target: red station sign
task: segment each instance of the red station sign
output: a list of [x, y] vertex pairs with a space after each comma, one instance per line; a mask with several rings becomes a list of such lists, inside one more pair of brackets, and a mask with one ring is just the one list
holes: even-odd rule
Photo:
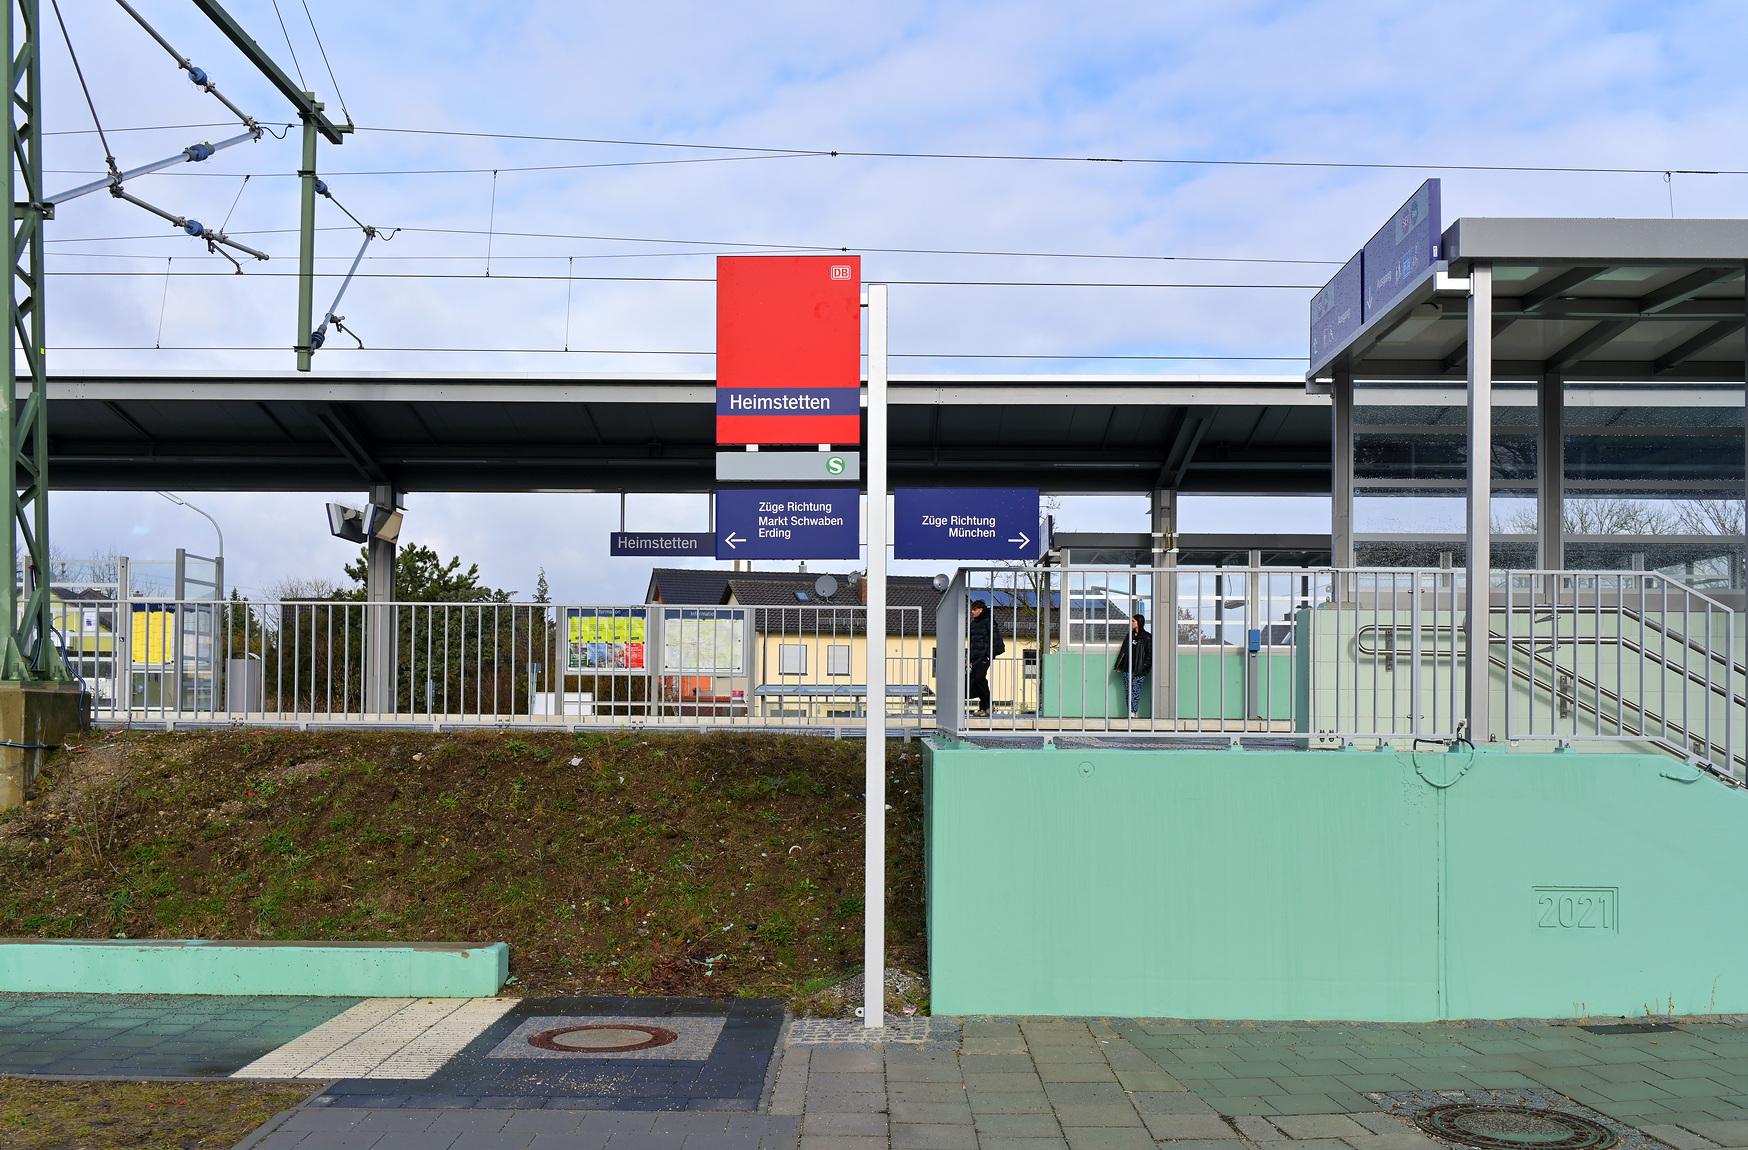
[[860, 257], [834, 254], [830, 256], [722, 256], [717, 259], [717, 385], [716, 440], [718, 445], [847, 445], [860, 443]]

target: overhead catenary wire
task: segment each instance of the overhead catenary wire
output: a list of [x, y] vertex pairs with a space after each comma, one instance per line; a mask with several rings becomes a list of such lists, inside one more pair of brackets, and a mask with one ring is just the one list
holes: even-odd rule
[[[818, 244], [715, 240], [506, 230], [497, 229], [491, 234], [504, 238], [620, 243], [689, 245], [713, 248], [755, 249], [773, 251], [865, 253], [971, 257], [1202, 263], [1295, 266], [1341, 266], [1342, 260], [1303, 258], [1104, 252], [1076, 252], [1011, 249], [973, 249], [887, 246], [858, 244]], [[162, 238], [151, 235], [63, 237], [51, 239], [50, 243], [136, 242]], [[481, 229], [406, 226], [396, 230], [414, 234], [480, 236], [488, 234]], [[235, 234], [294, 234], [297, 229], [282, 227]], [[510, 256], [494, 253], [494, 259], [565, 258], [561, 255]], [[637, 253], [586, 253], [575, 258], [613, 258]], [[435, 259], [478, 258], [458, 255], [421, 257]]]
[[337, 101], [350, 126], [352, 118], [340, 89], [314, 18], [310, 11], [307, 0], [302, 0], [302, 5], [313, 36], [318, 47], [323, 63], [335, 92]]
[[[1264, 290], [1317, 291], [1324, 284], [1276, 283], [1165, 282], [1033, 280], [978, 280], [890, 278], [882, 277], [881, 282], [897, 286], [1137, 289]], [[666, 276], [588, 275], [570, 277], [560, 274], [496, 274], [445, 272], [358, 272], [357, 278], [392, 280], [521, 281], [560, 282], [571, 279], [581, 282], [679, 283], [715, 284], [714, 276]], [[51, 271], [50, 275], [85, 278], [115, 278], [154, 277], [159, 273], [112, 270], [75, 270]], [[258, 272], [256, 278], [294, 278], [298, 272]], [[196, 278], [217, 273], [189, 272], [176, 274], [181, 278]], [[339, 273], [316, 272], [317, 278], [339, 278]]]
[[277, 0], [272, 0], [272, 5], [281, 28], [299, 80], [300, 87], [307, 90], [308, 86], [301, 71], [301, 67]]
[[[1010, 163], [1121, 164], [1164, 166], [1436, 172], [1440, 171], [1588, 175], [1693, 175], [1748, 176], [1748, 169], [1733, 168], [1583, 164], [1516, 164], [1423, 160], [1400, 162], [1330, 159], [1271, 159], [1207, 156], [1079, 155], [1056, 153], [915, 151], [781, 146], [579, 136], [381, 125], [356, 125], [356, 132], [643, 148], [761, 154], [747, 158], [811, 157], [925, 160]], [[337, 175], [423, 175], [484, 173], [492, 168], [412, 168], [330, 173]], [[499, 164], [498, 171], [553, 170], [594, 165], [552, 164], [515, 168]]]
[[109, 144], [75, 49], [60, 9], [58, 0], [50, 0], [58, 24], [62, 32], [76, 77], [91, 115], [94, 127], [105, 156], [106, 171], [112, 176], [118, 176], [118, 165], [112, 149]]

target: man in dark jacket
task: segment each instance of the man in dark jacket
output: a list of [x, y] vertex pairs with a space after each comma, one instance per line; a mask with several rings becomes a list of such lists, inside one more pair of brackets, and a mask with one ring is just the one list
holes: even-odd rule
[[991, 611], [981, 599], [973, 599], [970, 603], [970, 614], [968, 644], [968, 692], [978, 699], [977, 717], [986, 717], [990, 714], [992, 695], [988, 679], [988, 672], [993, 659], [1005, 652], [1005, 641]]
[[1138, 608], [1132, 617], [1130, 630], [1117, 654], [1114, 666], [1114, 672], [1127, 678], [1128, 713], [1130, 718], [1137, 717], [1142, 693], [1151, 670], [1153, 654], [1153, 637], [1146, 628], [1144, 613]]

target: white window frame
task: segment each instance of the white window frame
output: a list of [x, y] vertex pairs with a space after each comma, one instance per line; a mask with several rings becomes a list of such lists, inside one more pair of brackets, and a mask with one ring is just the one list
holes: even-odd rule
[[827, 676], [832, 677], [849, 677], [852, 673], [852, 647], [848, 644], [828, 644], [826, 648]]
[[[807, 645], [802, 643], [794, 643], [780, 642], [779, 647], [779, 675], [807, 675]], [[792, 654], [798, 666], [791, 668]]]

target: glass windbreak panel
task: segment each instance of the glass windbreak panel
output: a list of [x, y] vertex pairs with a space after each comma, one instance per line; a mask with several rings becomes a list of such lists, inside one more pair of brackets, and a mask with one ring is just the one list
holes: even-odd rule
[[[1465, 568], [1467, 560], [1466, 542], [1460, 534], [1407, 537], [1363, 536], [1355, 539], [1356, 563], [1362, 567]], [[1494, 570], [1533, 570], [1536, 565], [1536, 545], [1534, 539], [1495, 535], [1492, 541], [1490, 566]]]
[[[1362, 565], [1437, 567], [1441, 555], [1452, 549], [1438, 537], [1463, 535], [1466, 525], [1469, 453], [1464, 389], [1442, 385], [1378, 385], [1358, 389], [1355, 413], [1355, 507], [1356, 561]], [[1507, 383], [1496, 388], [1492, 416], [1492, 525], [1495, 535], [1527, 535], [1533, 565], [1534, 503], [1537, 461], [1535, 388]], [[1493, 567], [1519, 566], [1515, 551], [1494, 546]], [[1462, 565], [1460, 545], [1454, 563]]]
[[1608, 570], [1643, 567], [1664, 572], [1694, 586], [1717, 590], [1742, 587], [1743, 478], [1742, 389], [1688, 385], [1662, 387], [1593, 385], [1583, 390], [1584, 405], [1568, 407], [1566, 415], [1564, 524], [1567, 567]]

